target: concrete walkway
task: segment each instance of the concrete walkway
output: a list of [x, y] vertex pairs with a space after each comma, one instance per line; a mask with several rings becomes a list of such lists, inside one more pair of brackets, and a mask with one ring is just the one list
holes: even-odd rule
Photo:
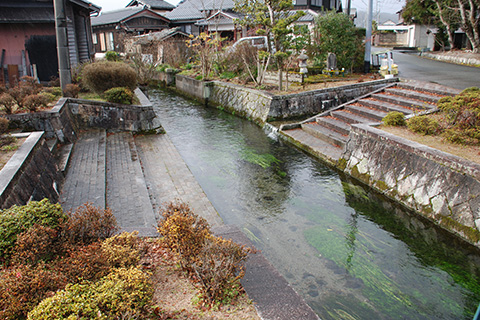
[[134, 139], [131, 133], [107, 133], [103, 130], [92, 130], [80, 134], [73, 151], [60, 199], [60, 203], [66, 211], [73, 211], [78, 207], [87, 202], [102, 208], [109, 207], [113, 212], [122, 231], [129, 231], [138, 230], [140, 236], [157, 236], [156, 227], [161, 205], [171, 201], [179, 201], [189, 204], [194, 211], [202, 216], [213, 226], [220, 226], [223, 222], [190, 171], [167, 135], [158, 135], [140, 136]]

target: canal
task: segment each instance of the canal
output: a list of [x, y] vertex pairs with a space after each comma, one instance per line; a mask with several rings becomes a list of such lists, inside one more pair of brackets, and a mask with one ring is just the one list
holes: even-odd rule
[[440, 229], [369, 190], [352, 182], [334, 170], [268, 134], [255, 124], [213, 108], [207, 108], [164, 91], [152, 91], [149, 95], [162, 124], [183, 158], [226, 224], [235, 224], [246, 234], [322, 319], [472, 319], [480, 299], [480, 256], [478, 251], [452, 237]]

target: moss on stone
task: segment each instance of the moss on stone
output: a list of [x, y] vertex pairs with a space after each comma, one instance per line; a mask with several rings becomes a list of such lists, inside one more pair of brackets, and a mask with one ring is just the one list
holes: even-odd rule
[[355, 178], [367, 184], [370, 184], [370, 180], [371, 176], [367, 173], [363, 173], [363, 174], [359, 172], [357, 165], [355, 165], [352, 169], [350, 174]]
[[385, 182], [381, 180], [377, 180], [375, 184], [375, 187], [383, 192], [389, 189], [389, 187]]
[[476, 243], [480, 241], [480, 231], [476, 230], [476, 229], [462, 224], [449, 217], [442, 216], [439, 220], [440, 224], [445, 228], [452, 231], [455, 231], [462, 234], [467, 239], [473, 243]]
[[344, 171], [345, 171], [345, 169], [347, 165], [347, 160], [345, 158], [341, 158], [338, 160], [336, 165], [339, 170]]

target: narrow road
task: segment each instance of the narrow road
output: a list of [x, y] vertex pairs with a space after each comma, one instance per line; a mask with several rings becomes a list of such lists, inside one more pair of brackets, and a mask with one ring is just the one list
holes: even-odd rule
[[399, 51], [395, 51], [393, 55], [394, 62], [398, 65], [399, 71], [399, 77], [404, 78], [436, 83], [442, 85], [458, 89], [463, 89], [474, 86], [480, 86], [480, 68], [454, 64], [420, 57], [417, 53], [403, 53]]

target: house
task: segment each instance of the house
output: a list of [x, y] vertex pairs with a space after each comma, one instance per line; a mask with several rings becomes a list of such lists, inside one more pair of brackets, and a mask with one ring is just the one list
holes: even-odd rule
[[169, 49], [182, 50], [186, 50], [186, 42], [189, 38], [189, 35], [181, 31], [177, 26], [176, 28], [164, 29], [164, 30], [143, 35], [135, 36], [127, 38], [125, 42], [126, 54], [141, 54], [143, 62], [145, 61], [156, 64], [160, 63], [161, 64], [165, 63], [165, 56], [168, 45], [173, 47]]
[[133, 6], [122, 9], [103, 13], [101, 15], [92, 18], [93, 40], [96, 52], [102, 52], [111, 51], [124, 52], [124, 41], [127, 35], [137, 35], [146, 34], [150, 32], [160, 31], [169, 27], [170, 20], [164, 16], [150, 9], [146, 6]]
[[[243, 17], [234, 11], [235, 4], [233, 0], [182, 0], [175, 9], [165, 14], [172, 21], [172, 26], [176, 26], [180, 27], [182, 31], [190, 34], [197, 35], [203, 31], [210, 31], [219, 32], [221, 37], [234, 41], [247, 35], [246, 31], [236, 22]], [[293, 13], [297, 10], [303, 10], [308, 14], [300, 19], [296, 24], [307, 24], [312, 25], [314, 17], [318, 15], [321, 11], [329, 10], [342, 11], [341, 0], [294, 0], [294, 8]]]
[[[0, 5], [0, 83], [7, 83], [25, 75], [36, 76], [42, 81], [49, 81], [52, 76], [58, 76], [58, 65], [56, 43], [55, 18], [53, 0], [1, 0]], [[92, 40], [90, 15], [100, 12], [101, 8], [85, 0], [67, 0], [65, 4], [69, 49], [69, 59], [72, 67], [84, 61], [88, 61], [94, 53]]]
[[176, 7], [175, 6], [163, 0], [133, 0], [125, 7], [146, 7], [158, 13], [163, 14], [172, 10]]

